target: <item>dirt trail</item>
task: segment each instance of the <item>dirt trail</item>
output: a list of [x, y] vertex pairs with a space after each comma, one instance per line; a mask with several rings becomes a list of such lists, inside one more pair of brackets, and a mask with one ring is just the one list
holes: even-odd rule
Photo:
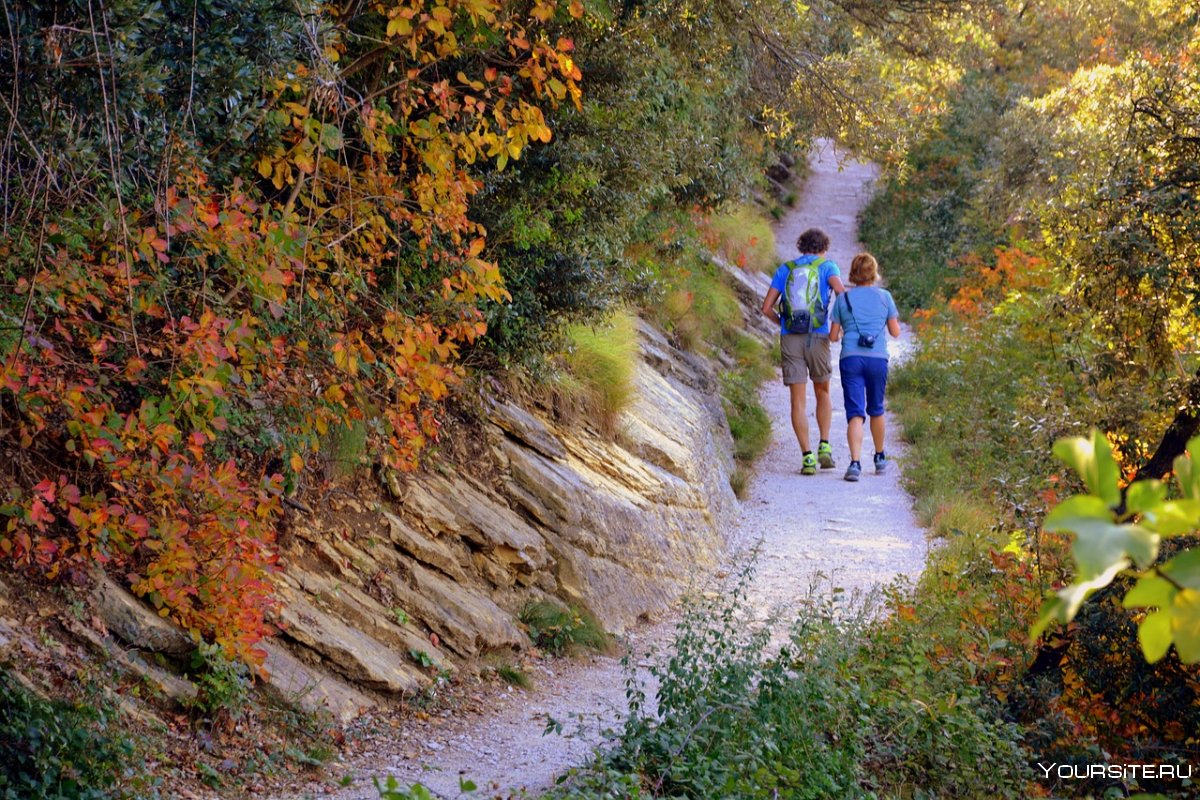
[[[838, 467], [810, 477], [799, 476], [800, 453], [790, 426], [787, 390], [777, 380], [763, 387], [761, 396], [773, 422], [773, 442], [760, 459], [731, 541], [734, 554], [760, 544], [759, 565], [750, 597], [762, 614], [802, 596], [818, 573], [849, 590], [865, 589], [901, 574], [917, 577], [925, 560], [925, 536], [912, 517], [911, 500], [898, 483], [903, 461], [877, 477], [869, 467], [856, 485], [841, 480], [848, 459], [843, 406], [835, 372], [832, 442]], [[487, 712], [431, 719], [374, 735], [360, 743], [350, 757], [360, 781], [337, 794], [338, 800], [378, 800], [369, 776], [395, 775], [403, 784], [420, 781], [441, 797], [458, 797], [460, 775], [470, 777], [491, 796], [506, 796], [524, 789], [533, 795], [550, 785], [556, 775], [586, 759], [604, 727], [614, 724], [624, 707], [624, 679], [618, 657], [594, 656], [583, 662], [546, 661], [531, 693], [516, 689], [487, 696], [482, 703]], [[868, 198], [875, 173], [872, 166], [850, 161], [840, 167], [831, 148], [825, 145], [810, 156], [811, 173], [800, 202], [776, 229], [781, 258], [795, 257], [798, 232], [810, 226], [821, 226], [833, 239], [830, 255], [846, 272], [857, 247], [856, 216]], [[643, 653], [649, 644], [669, 642], [670, 626], [663, 624], [632, 633], [629, 643], [635, 653]], [[542, 736], [548, 715], [561, 721], [575, 737]], [[902, 457], [894, 428], [889, 419], [889, 452]], [[900, 343], [890, 342], [894, 358], [908, 350], [908, 331]], [[809, 412], [814, 408], [810, 385]]]

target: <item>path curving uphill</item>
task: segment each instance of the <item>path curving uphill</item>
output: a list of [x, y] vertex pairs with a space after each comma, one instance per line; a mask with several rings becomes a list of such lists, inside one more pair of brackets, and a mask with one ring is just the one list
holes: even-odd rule
[[[848, 591], [865, 590], [901, 575], [917, 578], [925, 563], [926, 535], [913, 518], [911, 498], [901, 486], [903, 448], [899, 446], [899, 430], [891, 414], [887, 415], [889, 471], [876, 476], [869, 460], [873, 451], [869, 431], [863, 443], [863, 476], [857, 484], [841, 479], [850, 457], [845, 437], [846, 422], [837, 363], [840, 346], [833, 345], [834, 376], [831, 388], [834, 410], [830, 439], [837, 467], [808, 477], [799, 475], [801, 453], [791, 427], [789, 393], [779, 379], [764, 386], [759, 395], [772, 421], [772, 443], [759, 460], [739, 517], [739, 535], [749, 544], [761, 539], [759, 563], [751, 597], [761, 609], [791, 601], [820, 573]], [[832, 239], [828, 256], [840, 266], [845, 283], [853, 256], [862, 250], [857, 237], [857, 214], [869, 200], [877, 172], [875, 166], [845, 158], [841, 162], [829, 142], [819, 141], [809, 159], [810, 173], [800, 202], [776, 229], [777, 246], [782, 260], [797, 257], [796, 239], [808, 227], [821, 227]], [[893, 364], [906, 357], [912, 348], [911, 331], [903, 325], [901, 340], [888, 340]], [[815, 402], [810, 382], [807, 405], [812, 446], [818, 439], [814, 416]], [[880, 264], [880, 272], [886, 281], [887, 264]]]
[[[915, 579], [923, 567], [926, 549], [924, 532], [914, 523], [910, 498], [901, 487], [902, 456], [894, 421], [889, 419], [889, 451], [901, 457], [883, 476], [868, 470], [857, 485], [841, 480], [848, 458], [840, 385], [835, 368], [832, 442], [838, 467], [808, 478], [799, 475], [800, 451], [791, 430], [788, 394], [778, 379], [764, 386], [760, 394], [773, 423], [773, 441], [758, 463], [730, 541], [734, 557], [757, 544], [760, 553], [750, 601], [764, 614], [803, 595], [819, 574], [846, 590], [866, 589], [902, 574]], [[515, 689], [489, 695], [483, 702], [488, 711], [421, 720], [365, 737], [351, 757], [356, 784], [336, 794], [337, 800], [378, 800], [370, 776], [394, 776], [404, 785], [420, 781], [439, 797], [458, 797], [460, 776], [471, 779], [486, 797], [514, 795], [524, 788], [531, 796], [551, 785], [555, 776], [585, 760], [603, 728], [616, 723], [625, 707], [625, 678], [618, 657], [594, 656], [586, 661], [546, 661], [531, 693]], [[839, 158], [829, 143], [820, 141], [810, 156], [810, 173], [800, 202], [781, 222], [776, 231], [781, 259], [794, 258], [796, 237], [808, 226], [822, 227], [832, 238], [830, 254], [846, 274], [852, 256], [858, 251], [856, 219], [870, 195], [876, 172], [871, 165]], [[669, 639], [671, 626], [664, 624], [633, 633], [630, 643], [636, 653]], [[548, 717], [561, 721], [573, 737], [543, 736]], [[900, 343], [891, 342], [893, 357], [903, 357], [910, 345], [907, 328]], [[815, 407], [809, 386], [809, 412]]]

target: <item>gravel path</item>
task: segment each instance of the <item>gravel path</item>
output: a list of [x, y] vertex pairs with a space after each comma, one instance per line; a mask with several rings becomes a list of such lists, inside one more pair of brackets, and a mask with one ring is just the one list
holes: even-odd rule
[[[788, 393], [778, 380], [764, 386], [761, 396], [773, 422], [773, 442], [759, 461], [731, 541], [734, 556], [757, 544], [761, 553], [751, 595], [755, 609], [764, 614], [803, 595], [818, 574], [851, 591], [864, 590], [902, 574], [916, 578], [925, 562], [925, 536], [912, 517], [911, 500], [898, 483], [903, 464], [894, 425], [889, 418], [889, 452], [900, 458], [887, 473], [877, 476], [868, 468], [857, 485], [841, 480], [848, 461], [843, 404], [835, 373], [832, 442], [838, 467], [808, 478], [799, 475], [800, 452], [790, 427]], [[440, 797], [457, 797], [460, 775], [471, 777], [490, 796], [506, 796], [524, 789], [533, 794], [550, 785], [555, 776], [586, 759], [604, 727], [615, 723], [624, 707], [624, 677], [617, 657], [593, 656], [584, 661], [548, 660], [534, 671], [535, 691], [481, 689], [474, 705], [487, 710], [410, 722], [360, 738], [348, 754], [358, 776], [395, 775], [404, 785], [419, 780]], [[821, 146], [810, 157], [811, 172], [799, 204], [781, 223], [776, 232], [782, 258], [794, 258], [797, 234], [808, 226], [822, 227], [833, 239], [830, 255], [846, 272], [857, 249], [856, 216], [869, 196], [875, 172], [872, 166], [850, 161], [839, 166], [831, 147]], [[635, 654], [670, 641], [671, 627], [665, 623], [633, 633], [629, 642]], [[378, 800], [367, 776], [336, 794], [339, 800]], [[548, 716], [561, 721], [572, 737], [542, 736]], [[903, 358], [910, 344], [907, 329], [900, 343], [891, 342], [893, 357]], [[814, 441], [816, 433], [811, 386], [808, 406]], [[869, 435], [863, 449], [870, 453]]]
[[[850, 457], [845, 437], [846, 423], [837, 364], [840, 347], [834, 344], [833, 414], [830, 438], [837, 467], [808, 477], [799, 475], [801, 453], [790, 425], [789, 394], [780, 380], [764, 386], [760, 396], [772, 421], [772, 443], [757, 463], [746, 501], [742, 504], [738, 534], [747, 545], [761, 539], [761, 556], [751, 596], [759, 609], [788, 603], [820, 573], [850, 592], [867, 590], [900, 574], [916, 577], [925, 563], [925, 535], [912, 516], [911, 500], [900, 484], [903, 456], [895, 421], [887, 414], [887, 450], [893, 463], [887, 472], [876, 476], [869, 460], [873, 449], [868, 431], [863, 443], [864, 474], [857, 485], [841, 479]], [[832, 148], [825, 144], [810, 157], [811, 172], [801, 202], [775, 229], [780, 255], [787, 260], [799, 254], [794, 243], [803, 229], [820, 226], [832, 239], [828, 256], [840, 265], [845, 282], [853, 256], [862, 249], [857, 240], [857, 213], [868, 200], [876, 173], [873, 166], [852, 161], [839, 165]], [[893, 364], [911, 351], [911, 332], [903, 326], [901, 339], [888, 341]], [[807, 403], [811, 442], [816, 445], [815, 402], [810, 382]], [[886, 280], [885, 263], [879, 269]]]

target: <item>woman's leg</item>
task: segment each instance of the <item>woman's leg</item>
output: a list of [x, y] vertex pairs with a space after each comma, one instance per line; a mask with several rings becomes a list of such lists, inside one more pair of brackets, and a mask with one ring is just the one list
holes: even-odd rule
[[870, 418], [870, 427], [875, 453], [880, 454], [885, 452], [885, 443], [886, 425], [884, 416], [886, 387], [888, 372], [888, 361], [884, 359], [871, 359], [871, 363], [864, 368], [864, 377], [866, 405], [866, 410]]
[[[849, 420], [847, 426], [847, 440], [849, 447], [851, 461], [860, 461], [861, 449], [864, 436], [863, 423], [863, 417], [857, 416]], [[872, 431], [874, 434], [874, 419], [872, 419]]]
[[[881, 453], [885, 451], [885, 435], [886, 431], [885, 418], [883, 415], [879, 415], [870, 417], [870, 428], [875, 451], [877, 453]], [[860, 424], [860, 442], [862, 437]]]
[[867, 415], [866, 407], [867, 395], [864, 372], [864, 357], [854, 356], [840, 360], [839, 369], [843, 392], [843, 397], [847, 420], [847, 442], [849, 447], [851, 461], [859, 461], [864, 433], [864, 420]]

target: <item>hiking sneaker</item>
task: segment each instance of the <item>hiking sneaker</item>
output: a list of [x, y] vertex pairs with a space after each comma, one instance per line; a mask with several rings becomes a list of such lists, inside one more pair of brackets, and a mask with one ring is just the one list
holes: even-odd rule
[[881, 452], [874, 453], [874, 465], [876, 474], [886, 472], [888, 462], [885, 453]]
[[818, 463], [817, 458], [811, 451], [803, 455], [802, 460], [802, 466], [800, 472], [801, 475], [815, 475], [817, 470]]
[[852, 461], [848, 467], [844, 476], [844, 480], [850, 482], [855, 482], [859, 481], [861, 472], [861, 466], [859, 461]]
[[823, 441], [818, 445], [817, 456], [821, 469], [830, 469], [836, 466], [832, 453], [832, 448], [829, 442]]

